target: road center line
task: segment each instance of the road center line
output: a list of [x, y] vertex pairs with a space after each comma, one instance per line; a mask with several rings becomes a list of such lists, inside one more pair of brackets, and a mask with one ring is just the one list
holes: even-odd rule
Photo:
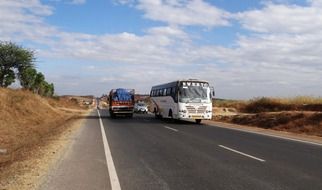
[[258, 158], [242, 152], [238, 151], [228, 147], [221, 145], [217, 145], [220, 147], [233, 152], [237, 153], [250, 158], [257, 160], [261, 162], [265, 162], [265, 160]]
[[178, 132], [178, 130], [167, 126], [165, 126], [163, 127], [173, 131]]
[[112, 188], [110, 189], [115, 190], [121, 190], [120, 184], [119, 181], [115, 167], [111, 153], [109, 146], [104, 128], [104, 127], [99, 110], [97, 110], [98, 116], [99, 116], [99, 120], [101, 131], [102, 136], [103, 140], [105, 155], [106, 159], [107, 167], [109, 174], [111, 186]]

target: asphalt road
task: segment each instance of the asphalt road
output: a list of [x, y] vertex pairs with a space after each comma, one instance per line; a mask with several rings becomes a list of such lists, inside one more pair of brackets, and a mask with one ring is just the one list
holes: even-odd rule
[[136, 189], [140, 190], [163, 189], [176, 189], [181, 190], [196, 189], [200, 190], [211, 189], [245, 189], [249, 190], [282, 189], [322, 189], [322, 146], [315, 145], [281, 139], [206, 125], [200, 125], [188, 122], [174, 122], [155, 119], [152, 115], [142, 114], [136, 114], [133, 119], [127, 118], [110, 119], [107, 110], [99, 110], [99, 116], [96, 110], [86, 118], [86, 122], [73, 143], [57, 165], [49, 174], [41, 189], [69, 189]]

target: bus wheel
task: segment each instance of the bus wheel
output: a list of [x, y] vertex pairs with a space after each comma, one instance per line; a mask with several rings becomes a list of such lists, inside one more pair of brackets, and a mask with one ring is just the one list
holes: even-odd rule
[[173, 118], [172, 110], [170, 108], [168, 115], [168, 117]]
[[154, 107], [154, 111], [153, 111], [155, 115], [155, 118], [159, 118], [157, 111], [156, 107], [155, 109]]
[[201, 119], [197, 119], [194, 121], [198, 124], [200, 124], [201, 123]]
[[170, 108], [168, 116], [169, 117], [171, 122], [173, 122], [174, 121], [172, 111]]

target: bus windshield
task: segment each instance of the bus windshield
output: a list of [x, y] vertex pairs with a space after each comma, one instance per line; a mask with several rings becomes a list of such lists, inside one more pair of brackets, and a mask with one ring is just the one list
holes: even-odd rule
[[179, 87], [179, 101], [182, 102], [186, 103], [191, 102], [199, 103], [200, 102], [209, 102], [210, 96], [208, 96], [209, 88], [208, 86], [202, 85], [193, 85], [195, 86], [189, 85], [183, 85]]

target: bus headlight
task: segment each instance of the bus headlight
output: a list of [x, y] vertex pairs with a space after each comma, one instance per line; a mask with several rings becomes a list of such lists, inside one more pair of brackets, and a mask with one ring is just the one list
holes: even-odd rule
[[179, 112], [184, 113], [188, 112], [185, 110], [179, 110]]
[[211, 110], [206, 110], [206, 113], [211, 113], [213, 111]]

